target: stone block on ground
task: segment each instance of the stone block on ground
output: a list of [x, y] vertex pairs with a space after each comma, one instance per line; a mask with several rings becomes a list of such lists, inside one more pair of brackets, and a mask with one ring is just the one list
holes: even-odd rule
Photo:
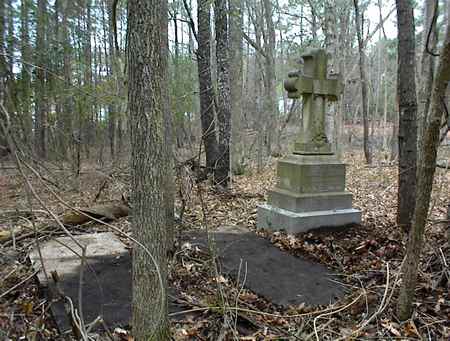
[[275, 207], [279, 207], [290, 211], [299, 213], [304, 212], [346, 209], [352, 207], [352, 193], [344, 191], [340, 192], [310, 193], [297, 193], [277, 188], [275, 188], [269, 191], [268, 200], [268, 204]]
[[[98, 316], [102, 316], [107, 326], [111, 327], [128, 325], [131, 319], [132, 285], [132, 262], [130, 253], [122, 242], [112, 233], [103, 233], [87, 234], [75, 236], [76, 240], [83, 245], [87, 245], [86, 264], [83, 271], [82, 304], [85, 323], [92, 323]], [[73, 251], [81, 255], [81, 249], [70, 237], [60, 237], [41, 244], [40, 248], [45, 268], [49, 276], [52, 271], [57, 271], [60, 281], [59, 285], [64, 295], [70, 297], [77, 308], [78, 306], [78, 293], [80, 281], [80, 258]], [[64, 331], [70, 328], [70, 323], [65, 311], [63, 303], [61, 299], [50, 306], [59, 330]], [[48, 282], [42, 270], [38, 274], [38, 280], [48, 296], [56, 289], [52, 279]], [[36, 248], [30, 254], [30, 258], [35, 267], [41, 267], [40, 257]], [[169, 311], [174, 312], [182, 310], [173, 300], [169, 300]], [[169, 290], [170, 296], [176, 296], [174, 290]]]
[[345, 165], [333, 155], [291, 155], [278, 161], [277, 170], [278, 182], [277, 187], [299, 193], [337, 192], [345, 190]]
[[[323, 305], [333, 302], [344, 294], [343, 287], [334, 281], [338, 278], [323, 265], [291, 255], [281, 250], [265, 239], [247, 230], [233, 226], [221, 227], [218, 231], [212, 232], [216, 245], [223, 273], [228, 274], [236, 279], [241, 263], [241, 281], [246, 270], [246, 280], [244, 286], [257, 294], [278, 305], [286, 307], [290, 305], [299, 305], [303, 303], [310, 305]], [[192, 243], [206, 248], [207, 244], [206, 232], [192, 232], [183, 237]]]
[[261, 228], [274, 231], [283, 230], [291, 234], [301, 233], [316, 229], [335, 228], [339, 227], [343, 228], [354, 225], [360, 224], [361, 220], [361, 211], [352, 208], [335, 210], [314, 211], [306, 212], [294, 212], [266, 204], [260, 204], [257, 211], [258, 228]]

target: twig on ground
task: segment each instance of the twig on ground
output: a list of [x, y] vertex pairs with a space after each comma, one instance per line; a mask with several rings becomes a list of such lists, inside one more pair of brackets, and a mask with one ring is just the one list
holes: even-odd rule
[[9, 294], [11, 292], [19, 287], [35, 276], [40, 270], [41, 269], [38, 269], [28, 276], [23, 280], [18, 283], [1, 294], [0, 293], [0, 298], [2, 298]]
[[326, 316], [334, 315], [335, 314], [347, 309], [348, 308], [357, 302], [363, 295], [361, 293], [356, 299], [352, 301], [348, 304], [338, 309], [334, 310], [333, 310], [330, 312], [325, 313], [321, 314], [314, 318], [313, 323], [314, 330], [314, 334], [317, 340], [319, 341], [320, 339], [318, 335], [317, 326], [316, 327], [317, 320]]

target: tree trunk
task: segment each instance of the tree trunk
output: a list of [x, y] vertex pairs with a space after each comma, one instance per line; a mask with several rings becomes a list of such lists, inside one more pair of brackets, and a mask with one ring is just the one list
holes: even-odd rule
[[216, 131], [214, 96], [211, 74], [211, 48], [210, 44], [211, 38], [210, 5], [210, 0], [199, 0], [198, 5], [198, 51], [197, 55], [199, 86], [200, 114], [202, 133], [202, 137], [205, 149], [206, 159], [206, 166], [209, 173], [213, 172], [216, 166], [216, 162], [218, 155], [218, 151]]
[[[420, 151], [420, 145], [423, 140], [423, 136], [426, 125], [428, 112], [430, 107], [431, 93], [433, 85], [434, 71], [435, 66], [434, 57], [427, 52], [427, 43], [430, 51], [435, 51], [438, 39], [437, 34], [437, 23], [432, 23], [433, 14], [437, 17], [438, 13], [434, 13], [435, 9], [437, 10], [438, 6], [435, 7], [435, 0], [425, 0], [424, 9], [424, 28], [422, 34], [422, 39], [420, 69], [420, 80], [421, 84], [419, 91], [418, 118], [418, 148]], [[428, 33], [430, 33], [429, 40], [428, 39]]]
[[15, 44], [16, 46], [14, 27], [14, 22], [15, 10], [13, 5], [12, 0], [6, 0], [7, 12], [6, 16], [8, 24], [6, 44], [7, 74], [7, 84], [6, 86], [8, 90], [6, 105], [7, 110], [11, 113], [15, 113], [17, 110], [17, 104], [18, 98], [14, 72], [13, 67], [15, 63]]
[[[111, 78], [114, 76], [113, 67], [113, 63], [115, 51], [114, 40], [112, 26], [112, 0], [104, 0], [101, 7], [102, 15], [102, 21], [104, 40], [104, 51], [107, 76]], [[117, 111], [115, 101], [111, 101], [108, 105], [108, 133], [110, 156], [113, 163], [116, 161], [116, 137], [117, 115]], [[105, 15], [105, 8], [106, 6], [107, 18]]]
[[35, 93], [36, 91], [35, 110], [36, 114], [35, 131], [35, 145], [38, 156], [45, 159], [47, 156], [47, 116], [46, 93], [46, 62], [45, 53], [47, 52], [46, 45], [46, 36], [45, 32], [46, 22], [46, 0], [38, 0], [36, 31], [36, 65], [38, 66], [36, 72], [36, 86]]
[[363, 146], [366, 163], [371, 164], [372, 162], [372, 157], [370, 149], [369, 138], [368, 108], [368, 87], [366, 74], [365, 67], [365, 56], [363, 36], [364, 29], [363, 24], [364, 18], [359, 9], [358, 0], [354, 0], [355, 20], [357, 37], [358, 39], [359, 61], [361, 88], [362, 113], [363, 121]]
[[[6, 88], [7, 75], [8, 71], [7, 70], [6, 52], [5, 31], [5, 2], [0, 0], [0, 103], [4, 105], [5, 103], [6, 93], [5, 86]], [[4, 146], [6, 149], [6, 136], [0, 136], [0, 146]], [[4, 149], [0, 149], [0, 155], [1, 157]]]
[[[173, 251], [175, 239], [174, 222], [175, 200], [174, 166], [174, 153], [173, 155], [174, 141], [173, 116], [170, 110], [170, 99], [168, 86], [161, 86], [161, 94], [163, 102], [164, 127], [165, 129], [164, 140], [166, 167], [164, 190], [164, 202], [167, 236], [167, 248], [169, 252]], [[164, 71], [163, 80], [162, 79], [163, 84], [169, 84], [169, 69], [168, 64], [169, 52], [168, 29], [168, 20], [167, 16], [168, 10], [167, 5], [167, 1], [163, 1], [161, 5], [161, 10], [164, 15], [160, 15], [161, 24], [160, 24], [162, 36], [161, 50], [161, 66]]]
[[90, 147], [94, 141], [94, 137], [95, 126], [93, 104], [92, 96], [89, 95], [93, 93], [92, 56], [91, 35], [92, 28], [91, 7], [92, 0], [85, 0], [85, 19], [84, 44], [84, 66], [85, 70], [84, 75], [84, 82], [85, 90], [89, 93], [84, 95], [86, 99], [86, 120], [84, 129], [85, 143], [87, 158], [89, 158]]
[[[168, 178], [168, 164], [164, 145], [166, 141], [165, 117], [167, 88], [166, 29], [163, 25], [167, 25], [167, 4], [165, 0], [128, 0], [128, 7], [127, 47], [128, 83], [128, 100], [130, 119], [132, 154], [131, 162], [132, 174], [132, 200], [133, 204], [132, 227], [134, 237], [147, 248], [155, 260], [156, 265], [141, 246], [135, 246], [133, 253], [133, 314], [132, 321], [133, 335], [136, 340], [152, 340], [159, 341], [170, 340], [170, 335], [167, 311], [167, 236], [164, 185], [173, 180]], [[162, 280], [161, 287], [158, 271]]]
[[450, 80], [450, 25], [447, 25], [445, 39], [441, 49], [437, 71], [433, 86], [430, 108], [430, 115], [424, 136], [421, 153], [422, 156], [419, 161], [418, 172], [417, 194], [413, 219], [412, 226], [410, 230], [404, 267], [397, 308], [399, 318], [404, 321], [412, 316], [413, 305], [412, 307], [417, 280], [418, 269], [423, 241], [424, 230], [427, 221], [434, 175], [436, 166], [437, 151], [439, 144], [439, 137], [442, 114], [444, 111], [444, 100], [447, 87]]
[[264, 96], [265, 110], [267, 114], [266, 133], [266, 141], [267, 153], [269, 156], [272, 152], [272, 142], [274, 139], [274, 132], [278, 131], [276, 127], [279, 115], [278, 114], [278, 101], [276, 90], [275, 59], [275, 48], [276, 43], [275, 30], [273, 20], [273, 9], [270, 0], [263, 0], [263, 8], [265, 23], [265, 34], [263, 34], [264, 41], [265, 61], [265, 75], [264, 79], [265, 83], [265, 94]]
[[241, 130], [243, 125], [242, 121], [243, 109], [243, 103], [242, 99], [243, 89], [243, 46], [242, 41], [243, 19], [243, 0], [230, 0], [230, 12], [234, 14], [230, 18], [230, 40], [231, 62], [230, 76], [231, 92], [232, 130], [232, 140], [231, 138], [232, 148], [231, 158], [232, 160], [232, 169], [234, 174], [238, 174], [242, 171], [243, 161], [244, 142], [242, 138]]
[[226, 0], [215, 0], [215, 17], [216, 49], [217, 71], [218, 84], [217, 105], [218, 139], [219, 154], [217, 161], [217, 166], [214, 173], [214, 180], [215, 184], [223, 188], [228, 188], [230, 168], [230, 139], [231, 131], [230, 76], [229, 58], [228, 27], [228, 9]]
[[29, 31], [29, 0], [22, 0], [20, 10], [21, 23], [20, 36], [21, 64], [21, 77], [19, 88], [21, 89], [20, 94], [21, 111], [24, 128], [24, 139], [27, 144], [31, 143], [30, 138], [32, 131], [33, 121], [32, 123], [31, 102], [30, 100], [31, 96], [31, 68], [29, 63], [32, 61], [31, 55]]
[[67, 151], [71, 144], [71, 137], [73, 129], [73, 105], [72, 98], [69, 94], [72, 86], [72, 51], [70, 43], [70, 33], [68, 21], [71, 13], [72, 5], [71, 1], [67, 0], [63, 0], [61, 5], [62, 23], [62, 37], [61, 37], [63, 48], [62, 69], [64, 82], [63, 87], [63, 92], [61, 96], [62, 108], [61, 118], [58, 120], [60, 124], [59, 126], [60, 144], [59, 149], [64, 159], [67, 155]]
[[398, 194], [398, 201], [397, 222], [399, 226], [406, 231], [409, 230], [414, 209], [416, 193], [417, 139], [417, 107], [415, 74], [415, 41], [413, 8], [410, 0], [397, 0], [398, 32], [398, 77], [397, 90], [399, 102], [399, 130], [398, 135], [399, 157]]

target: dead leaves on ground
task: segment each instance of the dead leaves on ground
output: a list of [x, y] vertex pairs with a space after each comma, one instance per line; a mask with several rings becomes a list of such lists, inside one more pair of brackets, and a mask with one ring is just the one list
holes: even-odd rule
[[[386, 284], [386, 263], [389, 262], [392, 276], [397, 273], [404, 254], [406, 237], [395, 225], [397, 167], [366, 167], [360, 157], [348, 157], [347, 162], [347, 187], [354, 195], [354, 206], [363, 210], [363, 225], [331, 234], [321, 233], [307, 233], [293, 237], [284, 233], [268, 234], [260, 231], [256, 231], [287, 252], [317, 261], [339, 271], [343, 275], [339, 280], [349, 287], [350, 292], [365, 292], [363, 298], [347, 309], [318, 321], [319, 337], [332, 339], [336, 335], [351, 335], [356, 325], [379, 307]], [[426, 239], [418, 283], [415, 319], [402, 324], [395, 319], [396, 290], [390, 304], [379, 318], [375, 319], [358, 337], [419, 339], [422, 335], [434, 339], [448, 339], [450, 335], [450, 310], [449, 281], [447, 277], [450, 251], [446, 245], [444, 227], [440, 224], [428, 224]], [[250, 173], [234, 178], [232, 191], [228, 193], [218, 193], [211, 190], [206, 183], [196, 184], [191, 188], [184, 218], [184, 228], [201, 228], [205, 219], [210, 229], [223, 225], [240, 225], [256, 230], [256, 206], [265, 201], [266, 193], [275, 183], [275, 171], [273, 167], [260, 174]], [[192, 247], [181, 250], [172, 267], [171, 279], [194, 307], [201, 305], [217, 305], [217, 286], [222, 285], [226, 298], [233, 302], [238, 297], [239, 306], [266, 312], [281, 313], [272, 304], [245, 289], [239, 293], [239, 287], [226, 277], [213, 276], [209, 270], [208, 256]], [[241, 340], [288, 339], [295, 330], [302, 335], [313, 335], [313, 318], [284, 319], [259, 315], [248, 315], [258, 330], [242, 330]], [[201, 312], [173, 325], [175, 340], [210, 339], [222, 328], [223, 315], [218, 311]], [[434, 186], [431, 220], [442, 220], [450, 193], [450, 172], [438, 171]], [[40, 301], [21, 297], [22, 290], [29, 288], [28, 284], [11, 295], [8, 308], [39, 323], [41, 316], [35, 312]], [[127, 214], [117, 214], [100, 205], [80, 210], [98, 219], [116, 219]], [[125, 190], [123, 184], [117, 185], [112, 181], [102, 193], [104, 201], [116, 198]], [[83, 198], [95, 196], [91, 193], [73, 195], [70, 202], [76, 207], [89, 207], [89, 203]], [[85, 222], [83, 214], [67, 212], [65, 223], [79, 224]], [[281, 314], [291, 314], [308, 311], [309, 307], [294, 307]], [[86, 189], [99, 187], [92, 184], [93, 179], [81, 183]], [[115, 222], [125, 228], [129, 228], [127, 221], [123, 219]], [[119, 337], [132, 340], [128, 332]], [[199, 194], [203, 197], [206, 211], [203, 210]], [[125, 175], [123, 183], [130, 180]]]

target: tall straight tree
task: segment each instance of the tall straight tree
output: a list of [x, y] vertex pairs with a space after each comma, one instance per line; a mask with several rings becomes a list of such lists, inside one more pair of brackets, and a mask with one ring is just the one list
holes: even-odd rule
[[37, 65], [36, 74], [36, 86], [35, 90], [36, 94], [35, 105], [35, 111], [36, 115], [35, 122], [35, 145], [37, 154], [42, 158], [47, 158], [47, 121], [46, 88], [46, 28], [45, 30], [46, 24], [47, 0], [38, 0], [36, 31], [36, 60], [35, 64]]
[[60, 124], [62, 128], [59, 132], [61, 135], [60, 140], [61, 145], [59, 146], [64, 156], [66, 156], [67, 150], [69, 148], [71, 140], [70, 139], [71, 133], [73, 129], [73, 101], [72, 97], [68, 95], [72, 86], [72, 49], [70, 41], [70, 34], [69, 21], [73, 8], [72, 2], [68, 0], [63, 0], [61, 5], [62, 25], [61, 31], [63, 48], [63, 59], [62, 63], [63, 67], [64, 91], [62, 98], [62, 116]]
[[231, 126], [231, 106], [230, 102], [231, 98], [230, 89], [229, 51], [228, 30], [228, 0], [215, 0], [215, 13], [216, 49], [217, 71], [218, 86], [217, 89], [217, 109], [218, 133], [218, 142], [219, 150], [217, 162], [217, 166], [214, 173], [214, 180], [216, 185], [224, 188], [228, 188], [230, 168], [230, 148]]
[[435, 51], [438, 39], [437, 34], [437, 23], [433, 22], [433, 18], [437, 18], [438, 4], [435, 0], [425, 0], [424, 7], [424, 28], [422, 34], [422, 43], [420, 48], [421, 52], [420, 69], [420, 79], [422, 84], [418, 90], [419, 99], [418, 108], [418, 149], [424, 138], [422, 138], [426, 124], [431, 98], [431, 94], [433, 83], [435, 63], [434, 58], [428, 51]]
[[364, 29], [364, 17], [361, 11], [358, 0], [354, 0], [355, 23], [358, 43], [359, 57], [360, 80], [361, 84], [362, 118], [363, 116], [363, 145], [365, 160], [369, 165], [372, 161], [372, 157], [370, 149], [369, 140], [368, 108], [368, 83], [366, 73], [366, 67], [363, 35]]
[[[92, 45], [91, 41], [92, 35], [92, 13], [91, 9], [92, 5], [91, 0], [84, 0], [84, 18], [85, 22], [83, 43], [84, 63], [84, 85], [87, 92], [91, 93], [93, 89], [92, 56]], [[85, 104], [86, 116], [86, 120], [87, 120], [85, 129], [86, 140], [85, 138], [87, 156], [89, 159], [89, 150], [90, 146], [93, 142], [95, 125], [94, 119], [93, 102], [92, 98], [89, 96], [85, 96], [86, 106]]]
[[167, 216], [165, 208], [166, 195], [164, 186], [171, 180], [166, 178], [169, 173], [166, 147], [167, 138], [165, 124], [166, 99], [164, 97], [167, 93], [167, 55], [166, 51], [167, 37], [167, 0], [128, 0], [127, 53], [128, 77], [128, 107], [130, 118], [132, 157], [131, 155], [133, 216], [132, 221], [133, 235], [152, 254], [156, 264], [153, 264], [150, 255], [141, 247], [135, 246], [133, 254], [133, 315], [132, 320], [133, 334], [136, 340], [149, 340], [162, 341], [170, 339], [167, 310], [167, 297], [166, 293], [167, 281]]
[[30, 65], [31, 59], [31, 50], [29, 38], [29, 0], [21, 0], [20, 13], [20, 43], [21, 59], [20, 90], [20, 98], [22, 117], [24, 129], [24, 139], [27, 144], [30, 143], [29, 138], [32, 133], [32, 124], [31, 103], [30, 99], [31, 95], [31, 69]]
[[[275, 27], [273, 21], [273, 5], [271, 0], [263, 0], [263, 9], [265, 25], [265, 30], [263, 30], [264, 47], [265, 57], [265, 71], [264, 84], [265, 94], [264, 96], [265, 110], [267, 114], [266, 137], [266, 145], [268, 154], [270, 155], [272, 151], [272, 143], [274, 139], [275, 132], [279, 129], [277, 128], [278, 112], [278, 107], [276, 89], [275, 57], [276, 45]], [[281, 151], [277, 151], [278, 154]]]
[[398, 194], [398, 204], [397, 221], [399, 226], [406, 230], [409, 230], [414, 209], [416, 194], [416, 173], [417, 151], [417, 105], [415, 76], [416, 72], [415, 63], [415, 35], [413, 6], [411, 0], [397, 0], [398, 32], [398, 72], [397, 91], [399, 106], [399, 128], [398, 135], [399, 157]]
[[244, 148], [243, 144], [244, 142], [241, 136], [243, 109], [243, 102], [242, 98], [243, 90], [243, 41], [243, 0], [230, 0], [230, 47], [231, 54], [230, 58], [231, 62], [230, 78], [230, 82], [233, 86], [231, 88], [232, 132], [232, 151], [231, 155], [233, 172], [239, 172], [242, 165], [243, 150]]
[[5, 17], [6, 19], [5, 11], [6, 7], [5, 6], [5, 1], [1, 0], [0, 3], [0, 103], [4, 104], [6, 95], [5, 93], [5, 89], [7, 78], [8, 69], [6, 57], [6, 52], [5, 29]]
[[206, 159], [206, 164], [208, 172], [212, 173], [215, 168], [216, 164], [218, 150], [216, 132], [215, 110], [214, 99], [214, 94], [211, 75], [211, 48], [210, 44], [211, 38], [210, 0], [199, 0], [197, 8], [198, 32], [198, 46], [197, 55], [198, 71], [199, 87], [200, 113], [202, 132], [202, 137], [205, 149]]
[[450, 79], [450, 24], [447, 24], [445, 39], [440, 52], [439, 63], [433, 85], [429, 117], [424, 135], [424, 140], [421, 146], [421, 156], [418, 165], [418, 173], [417, 194], [413, 219], [407, 247], [406, 258], [403, 269], [403, 273], [397, 308], [399, 319], [404, 320], [409, 319], [412, 314], [413, 303], [417, 280], [418, 269], [422, 247], [425, 228], [427, 221], [434, 175], [436, 166], [437, 151], [439, 144], [439, 137], [442, 115], [446, 110], [445, 105], [445, 97]]

